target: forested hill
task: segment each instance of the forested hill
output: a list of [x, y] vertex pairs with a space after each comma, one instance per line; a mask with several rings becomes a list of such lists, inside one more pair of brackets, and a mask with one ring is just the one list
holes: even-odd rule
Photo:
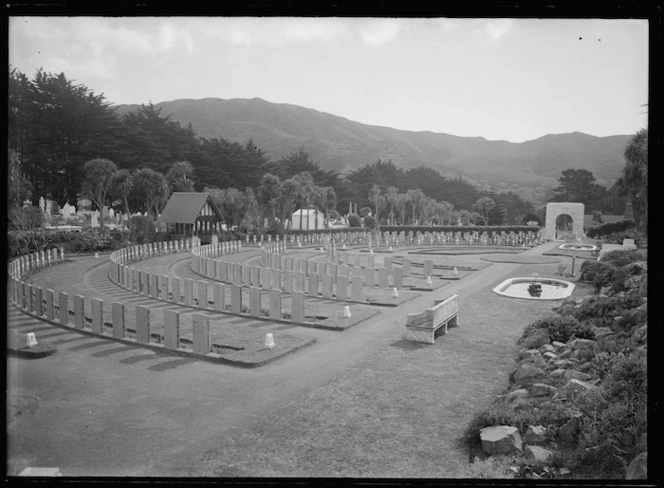
[[[499, 191], [513, 191], [528, 199], [540, 200], [546, 189], [555, 188], [562, 170], [570, 168], [587, 169], [594, 174], [599, 184], [609, 187], [616, 181], [625, 162], [623, 153], [631, 135], [597, 137], [577, 132], [566, 134], [548, 135], [526, 142], [489, 141], [481, 137], [461, 137], [440, 133], [407, 131], [359, 123], [337, 116], [290, 104], [274, 104], [258, 98], [225, 100], [216, 98], [184, 99], [154, 104], [164, 117], [169, 115], [184, 126], [190, 124], [195, 134], [207, 138], [220, 138], [241, 143], [251, 139], [274, 162], [303, 146], [324, 169], [344, 173], [381, 159], [387, 160], [404, 169], [426, 166], [434, 168], [447, 177], [459, 176], [482, 187], [491, 187]], [[137, 105], [119, 105], [116, 112], [121, 114], [138, 109]]]

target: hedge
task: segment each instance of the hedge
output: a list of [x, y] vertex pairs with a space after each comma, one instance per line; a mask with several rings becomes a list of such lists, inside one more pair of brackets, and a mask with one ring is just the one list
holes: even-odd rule
[[[514, 232], [537, 232], [541, 228], [537, 226], [517, 226], [513, 225], [509, 226], [395, 226], [381, 225], [377, 230], [381, 232], [396, 232], [398, 233], [405, 232], [407, 236], [411, 231], [414, 233], [419, 232], [423, 234], [427, 232], [431, 233], [438, 232], [462, 232], [481, 233], [486, 232], [490, 235], [503, 232], [507, 233]], [[316, 234], [328, 234], [364, 232], [369, 232], [372, 230], [362, 227], [345, 227], [341, 228], [328, 228], [304, 230], [288, 229], [287, 234], [297, 235]]]
[[592, 238], [602, 237], [618, 232], [622, 232], [629, 229], [635, 228], [636, 226], [635, 222], [631, 220], [622, 220], [620, 221], [612, 222], [601, 225], [587, 229], [586, 233], [587, 237]]

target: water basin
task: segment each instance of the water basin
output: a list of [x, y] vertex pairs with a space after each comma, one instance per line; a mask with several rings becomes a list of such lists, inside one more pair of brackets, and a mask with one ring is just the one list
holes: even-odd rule
[[565, 250], [580, 251], [596, 251], [600, 248], [596, 245], [588, 244], [575, 244], [567, 243], [559, 246], [559, 249]]
[[548, 278], [539, 278], [535, 279], [531, 278], [520, 277], [507, 279], [493, 289], [494, 292], [500, 295], [515, 298], [538, 300], [559, 300], [569, 297], [573, 291], [575, 286], [574, 284], [566, 281]]

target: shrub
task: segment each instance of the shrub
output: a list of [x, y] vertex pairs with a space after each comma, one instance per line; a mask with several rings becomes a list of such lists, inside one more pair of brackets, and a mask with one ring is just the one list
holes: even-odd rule
[[360, 216], [362, 217], [366, 217], [366, 216], [371, 214], [372, 213], [372, 209], [369, 207], [364, 207], [360, 209]]
[[364, 217], [364, 226], [370, 229], [376, 229], [377, 227], [377, 223], [376, 219], [372, 216], [368, 215]]
[[539, 328], [537, 323], [528, 326], [517, 343], [520, 348], [531, 349], [540, 347], [551, 342], [551, 340], [547, 328]]
[[550, 341], [567, 342], [573, 334], [576, 338], [594, 339], [595, 335], [591, 328], [587, 325], [583, 324], [573, 316], [567, 315], [563, 316], [555, 315], [543, 318], [535, 322], [532, 326], [534, 330], [541, 329], [546, 329]]
[[645, 256], [638, 250], [616, 250], [608, 252], [604, 255], [601, 261], [605, 263], [609, 263], [617, 267], [622, 267], [634, 262], [642, 261], [646, 260]]
[[576, 468], [582, 471], [589, 471], [619, 478], [624, 475], [624, 466], [642, 450], [636, 441], [647, 432], [647, 366], [645, 358], [632, 355], [625, 357], [618, 357], [611, 367], [600, 386], [574, 397], [575, 406], [582, 412], [581, 431], [584, 443], [591, 448], [580, 449]]
[[130, 218], [128, 224], [130, 235], [130, 241], [135, 244], [141, 244], [151, 242], [155, 239], [156, 232], [154, 220], [149, 216], [136, 215]]
[[596, 238], [606, 236], [616, 232], [621, 232], [636, 227], [635, 222], [631, 220], [624, 220], [620, 221], [612, 222], [601, 225], [587, 229], [586, 233], [587, 237], [592, 238]]
[[596, 274], [604, 273], [606, 268], [612, 268], [612, 265], [603, 261], [597, 261], [587, 260], [582, 263], [580, 270], [580, 280], [583, 281], [592, 282]]
[[362, 227], [362, 220], [360, 216], [356, 214], [352, 214], [348, 215], [348, 221], [349, 227]]
[[14, 208], [9, 213], [9, 222], [14, 230], [32, 230], [40, 228], [45, 222], [45, 216], [39, 207], [28, 206], [30, 207]]

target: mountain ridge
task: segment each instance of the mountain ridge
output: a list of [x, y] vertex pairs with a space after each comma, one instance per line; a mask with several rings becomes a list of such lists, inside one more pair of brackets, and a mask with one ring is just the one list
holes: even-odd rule
[[[227, 99], [209, 97], [201, 99], [180, 99], [153, 104], [161, 113], [184, 125], [191, 123], [194, 134], [206, 138], [222, 138], [243, 144], [250, 139], [273, 160], [277, 161], [302, 145], [323, 168], [343, 174], [380, 159], [389, 160], [405, 170], [423, 165], [436, 169], [445, 177], [460, 177], [485, 189], [512, 191], [534, 202], [542, 202], [547, 191], [557, 186], [560, 173], [566, 169], [586, 169], [593, 172], [599, 184], [609, 187], [617, 180], [624, 165], [623, 151], [632, 135], [595, 136], [577, 131], [560, 134], [547, 134], [528, 141], [489, 140], [481, 136], [459, 136], [429, 131], [411, 131], [361, 123], [344, 117], [288, 103], [272, 103], [258, 97]], [[136, 110], [141, 105], [114, 105], [118, 114]]]

